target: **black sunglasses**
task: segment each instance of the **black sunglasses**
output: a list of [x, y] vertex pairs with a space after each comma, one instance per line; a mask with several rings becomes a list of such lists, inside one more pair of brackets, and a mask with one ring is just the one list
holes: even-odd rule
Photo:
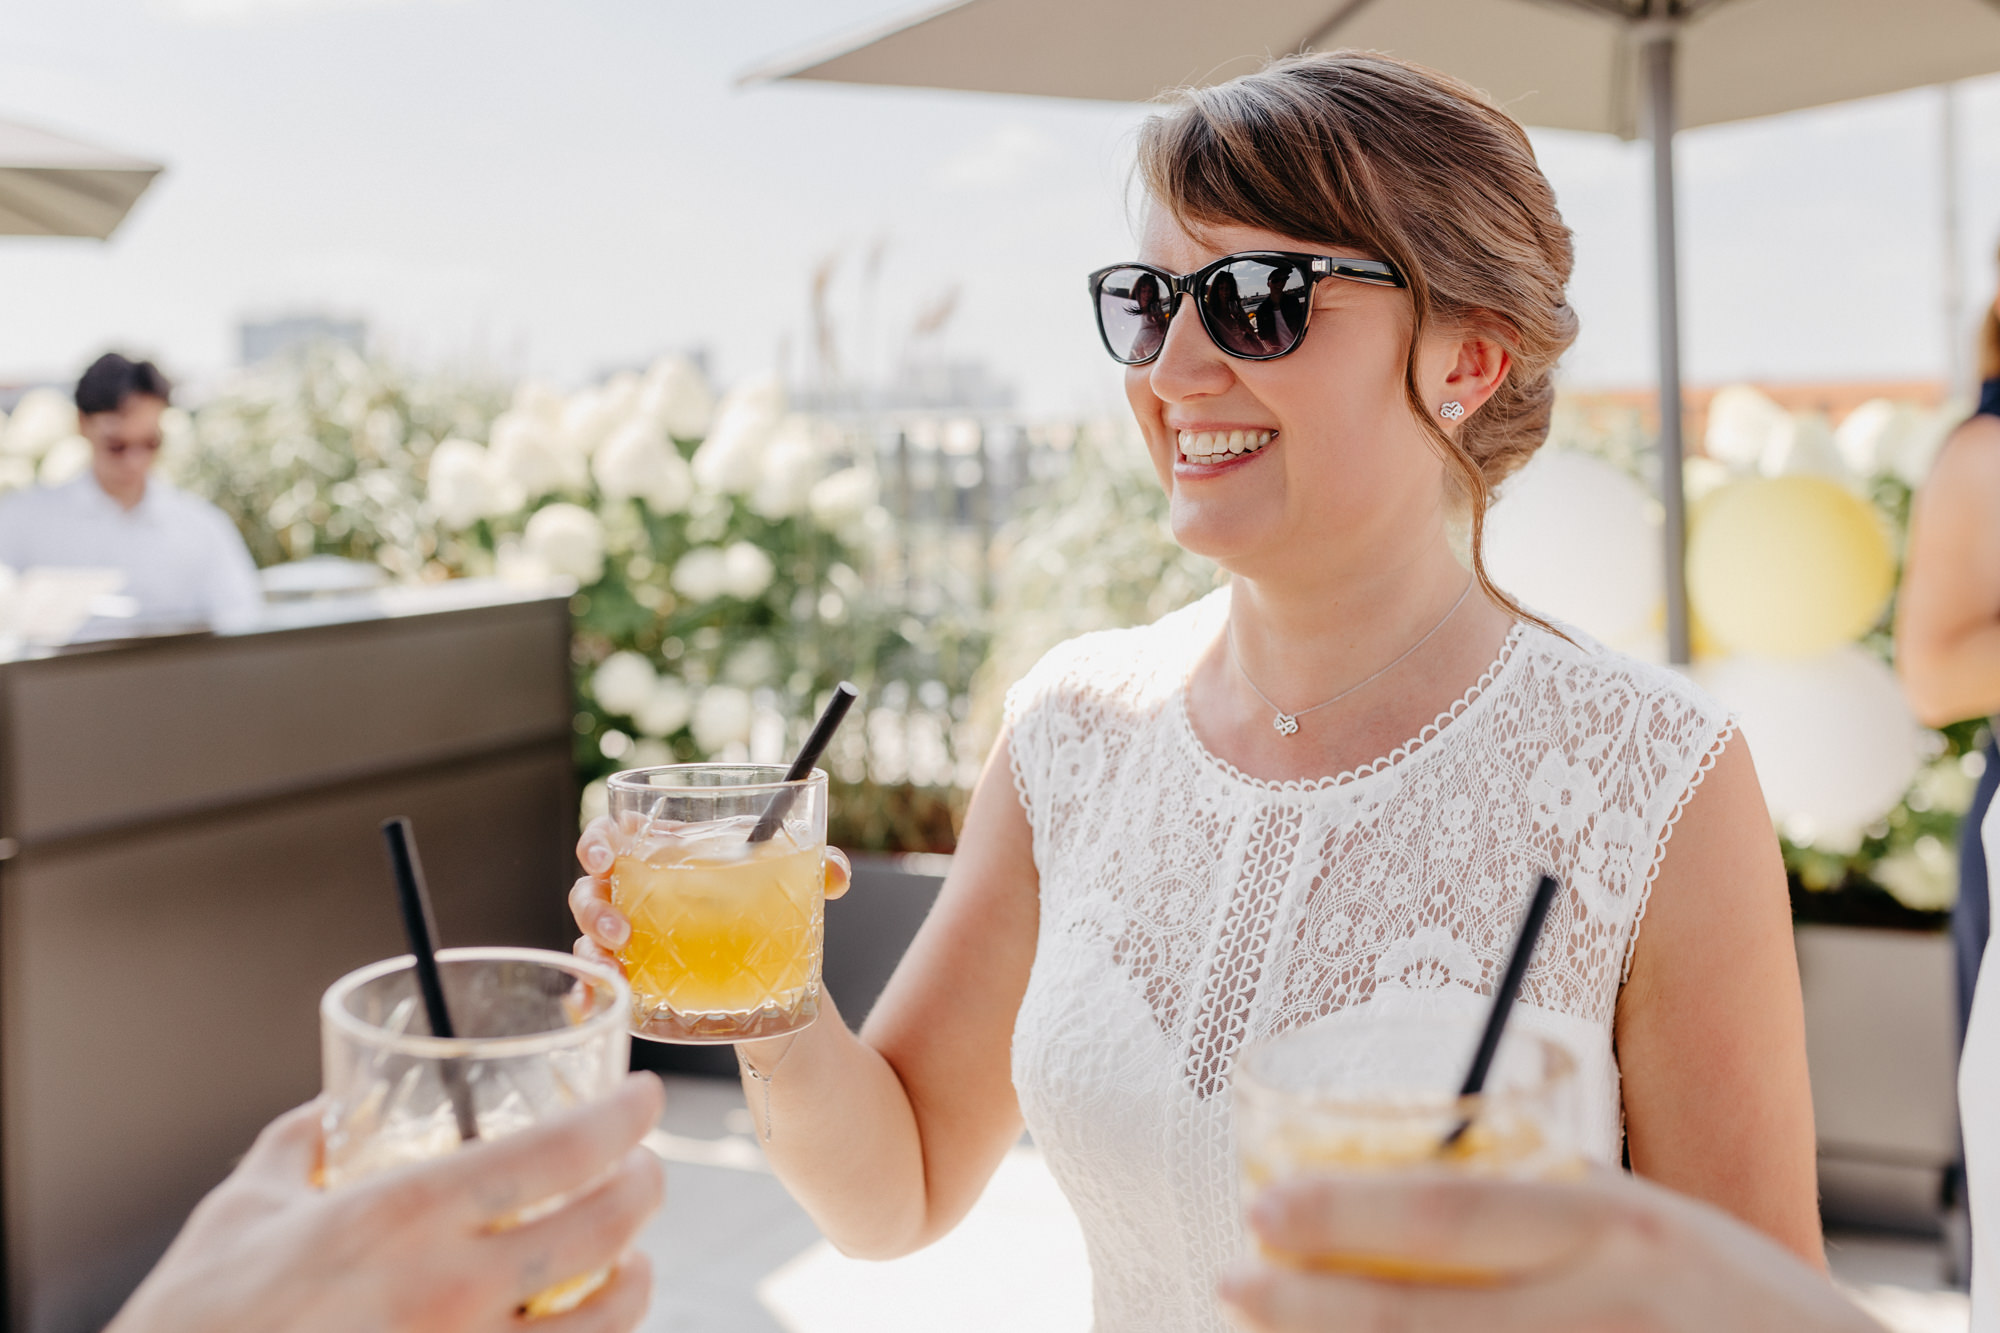
[[1224, 257], [1191, 273], [1177, 276], [1150, 265], [1128, 262], [1102, 268], [1089, 276], [1100, 335], [1109, 354], [1124, 365], [1144, 365], [1158, 356], [1182, 295], [1192, 295], [1202, 325], [1219, 350], [1243, 360], [1272, 360], [1294, 351], [1305, 337], [1316, 282], [1328, 276], [1398, 289], [1408, 285], [1396, 267], [1387, 261], [1280, 252], [1245, 252]]

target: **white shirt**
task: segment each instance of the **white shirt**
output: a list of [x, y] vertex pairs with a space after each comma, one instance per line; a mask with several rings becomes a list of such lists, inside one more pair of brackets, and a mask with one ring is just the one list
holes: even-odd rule
[[[103, 490], [87, 470], [67, 483], [19, 491], [0, 498], [0, 563], [20, 572], [40, 567], [82, 567], [120, 570], [126, 579], [121, 591], [137, 603], [137, 616], [112, 633], [201, 623], [222, 629], [242, 628], [256, 621], [263, 603], [255, 566], [241, 535], [218, 508], [153, 476], [139, 504], [127, 511]], [[101, 621], [89, 628], [102, 632]]]
[[[2000, 954], [1988, 940], [1965, 1036], [1958, 1081], [1961, 1125], [1972, 1238], [1972, 1333], [2000, 1333]], [[1982, 823], [1982, 840], [1989, 867], [2000, 867], [2000, 802], [1994, 802]]]

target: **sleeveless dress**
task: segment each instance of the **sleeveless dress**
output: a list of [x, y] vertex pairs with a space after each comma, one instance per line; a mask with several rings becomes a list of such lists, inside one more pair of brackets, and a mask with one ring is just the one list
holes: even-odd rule
[[1486, 675], [1420, 735], [1373, 765], [1319, 781], [1272, 783], [1250, 778], [1205, 750], [1186, 713], [1185, 682], [1198, 656], [1220, 636], [1229, 605], [1226, 588], [1147, 627], [1086, 635], [1055, 648], [1008, 695], [1013, 776], [1030, 823], [1041, 892], [1037, 950], [1012, 1041], [1012, 1074], [1027, 1124], [1080, 1220], [1089, 1250], [1097, 1333], [1226, 1333], [1214, 1292], [1218, 1269], [1245, 1251], [1227, 1090], [1243, 1044], [1349, 1009], [1390, 1016], [1439, 1006], [1482, 1013], [1539, 873], [1553, 870], [1563, 884], [1512, 1023], [1561, 1040], [1577, 1058], [1586, 1103], [1585, 1152], [1611, 1164], [1622, 1155], [1622, 1111], [1611, 1024], [1651, 884], [1675, 821], [1734, 730], [1727, 714], [1680, 674], [1518, 623]]

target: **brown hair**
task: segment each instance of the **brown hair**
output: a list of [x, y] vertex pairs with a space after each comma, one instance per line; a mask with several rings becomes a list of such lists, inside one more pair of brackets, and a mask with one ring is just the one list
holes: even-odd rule
[[[1352, 247], [1395, 263], [1408, 282], [1415, 318], [1404, 378], [1409, 406], [1449, 465], [1470, 506], [1472, 570], [1484, 594], [1505, 610], [1541, 624], [1489, 581], [1480, 549], [1491, 489], [1528, 459], [1547, 437], [1554, 397], [1552, 371], [1578, 330], [1564, 291], [1572, 266], [1571, 237], [1523, 129], [1474, 90], [1447, 75], [1376, 53], [1341, 51], [1282, 58], [1255, 73], [1212, 87], [1180, 91], [1140, 129], [1137, 168], [1148, 193], [1186, 229], [1225, 223], [1256, 226], [1332, 247]], [[1442, 429], [1417, 389], [1417, 347], [1427, 327], [1478, 329], [1510, 353], [1509, 369], [1491, 399], [1461, 422], [1456, 440]]]

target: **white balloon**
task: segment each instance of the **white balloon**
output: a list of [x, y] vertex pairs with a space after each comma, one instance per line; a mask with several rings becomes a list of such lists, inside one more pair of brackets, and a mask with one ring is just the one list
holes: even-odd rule
[[1698, 668], [1699, 680], [1736, 714], [1756, 764], [1772, 817], [1796, 842], [1847, 845], [1900, 801], [1920, 769], [1922, 731], [1910, 712], [1892, 670], [1859, 644], [1846, 644], [1818, 657], [1797, 660], [1733, 656]]
[[1633, 646], [1647, 634], [1662, 596], [1660, 520], [1645, 488], [1624, 472], [1590, 455], [1558, 450], [1538, 456], [1506, 484], [1486, 520], [1483, 556], [1493, 581], [1534, 610], [1568, 622], [1615, 647]]

